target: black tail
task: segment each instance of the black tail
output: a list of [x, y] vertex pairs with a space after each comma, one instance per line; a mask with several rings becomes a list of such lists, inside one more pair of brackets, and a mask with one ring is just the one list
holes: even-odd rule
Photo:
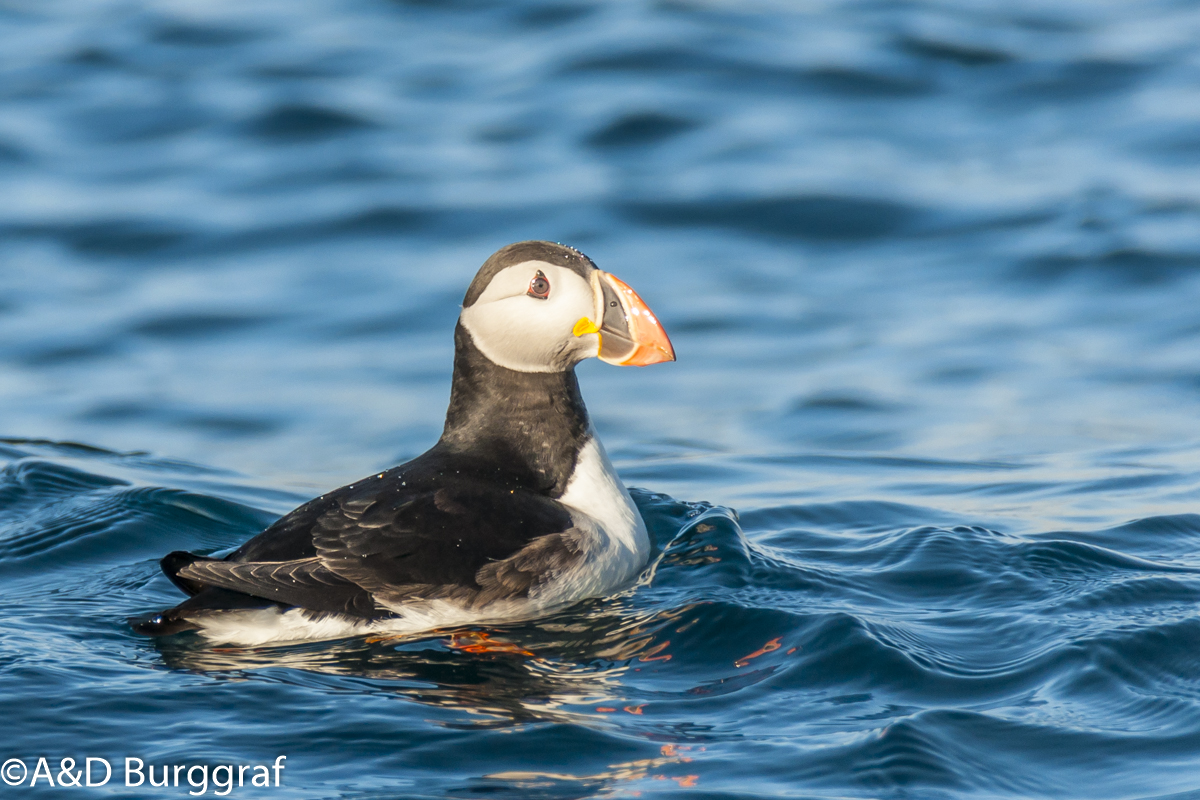
[[175, 607], [156, 614], [128, 618], [129, 623], [135, 632], [149, 636], [163, 636], [196, 629], [200, 627], [194, 620], [207, 614], [230, 610], [284, 607], [277, 603], [226, 589], [204, 585], [196, 581], [182, 577], [178, 573], [185, 567], [194, 562], [218, 560], [181, 551], [175, 551], [161, 559], [160, 564], [167, 577], [182, 591], [191, 596]]
[[161, 559], [159, 563], [164, 573], [181, 591], [190, 596], [196, 596], [206, 586], [198, 582], [180, 576], [179, 572], [191, 563], [220, 560], [181, 551], [173, 551]]

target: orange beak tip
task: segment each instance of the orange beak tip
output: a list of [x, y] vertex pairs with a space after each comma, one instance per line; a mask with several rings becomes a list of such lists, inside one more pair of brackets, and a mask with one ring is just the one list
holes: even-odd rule
[[630, 335], [636, 346], [631, 354], [618, 363], [622, 365], [643, 366], [676, 360], [673, 347], [660, 322], [647, 305], [633, 289], [610, 273], [603, 273], [621, 297], [627, 314]]

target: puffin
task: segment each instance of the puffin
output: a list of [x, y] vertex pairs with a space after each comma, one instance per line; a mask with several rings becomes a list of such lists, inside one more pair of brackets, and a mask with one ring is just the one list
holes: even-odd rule
[[645, 523], [605, 452], [586, 410], [573, 368], [591, 356], [619, 366], [643, 366], [676, 360], [674, 350], [659, 320], [632, 288], [574, 248], [546, 241], [524, 241], [501, 248], [485, 261], [466, 291], [454, 333], [455, 350], [450, 398], [443, 433], [431, 449], [410, 461], [329, 492], [298, 507], [222, 558], [176, 550], [159, 561], [164, 573], [188, 598], [171, 609], [129, 620], [136, 632], [155, 637], [193, 630], [210, 642], [244, 646], [378, 634], [404, 636], [438, 629], [539, 618], [583, 599], [605, 596], [630, 587], [647, 564], [651, 547]]

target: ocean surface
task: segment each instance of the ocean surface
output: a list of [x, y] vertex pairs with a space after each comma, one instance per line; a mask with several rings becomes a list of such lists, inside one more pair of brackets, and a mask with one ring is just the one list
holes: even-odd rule
[[[234, 788], [232, 796], [306, 798], [912, 798], [1200, 798], [1200, 3], [1168, 0], [728, 0], [203, 0], [0, 0], [0, 761], [44, 759], [61, 781], [62, 759], [108, 758], [115, 775], [104, 787], [3, 786], [4, 797], [184, 797], [196, 787], [124, 787], [124, 758], [162, 765], [260, 765], [287, 755], [280, 788]], [[348, 640], [254, 649], [212, 648], [190, 634], [150, 641], [124, 622], [182, 598], [156, 567], [166, 551], [229, 549], [308, 498], [420, 454], [438, 438], [449, 391], [453, 327], [465, 286], [492, 250], [529, 237], [569, 242], [637, 289], [671, 333], [679, 362], [636, 370], [589, 362], [578, 370], [591, 415], [656, 540], [655, 567], [636, 588], [535, 622], [404, 640]]]

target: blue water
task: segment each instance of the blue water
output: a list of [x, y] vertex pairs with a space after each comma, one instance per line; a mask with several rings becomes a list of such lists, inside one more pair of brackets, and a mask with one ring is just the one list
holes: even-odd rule
[[[1193, 2], [900, 2], [389, 0], [50, 0], [0, 3], [0, 541], [0, 759], [107, 757], [118, 770], [112, 782], [78, 796], [184, 796], [187, 790], [121, 786], [125, 756], [160, 764], [263, 764], [288, 756], [281, 789], [234, 789], [234, 796], [317, 798], [1200, 798], [1200, 6]], [[216, 551], [239, 543], [306, 498], [419, 454], [438, 437], [448, 393], [456, 306], [476, 268], [498, 246], [529, 237], [567, 241], [638, 289], [671, 333], [680, 361], [643, 370], [584, 364], [580, 382], [600, 434], [648, 520], [662, 560], [644, 586], [534, 623], [406, 641], [353, 640], [248, 650], [134, 636], [123, 620], [179, 601], [155, 561], [170, 549]], [[5, 788], [5, 797], [67, 792]]]

